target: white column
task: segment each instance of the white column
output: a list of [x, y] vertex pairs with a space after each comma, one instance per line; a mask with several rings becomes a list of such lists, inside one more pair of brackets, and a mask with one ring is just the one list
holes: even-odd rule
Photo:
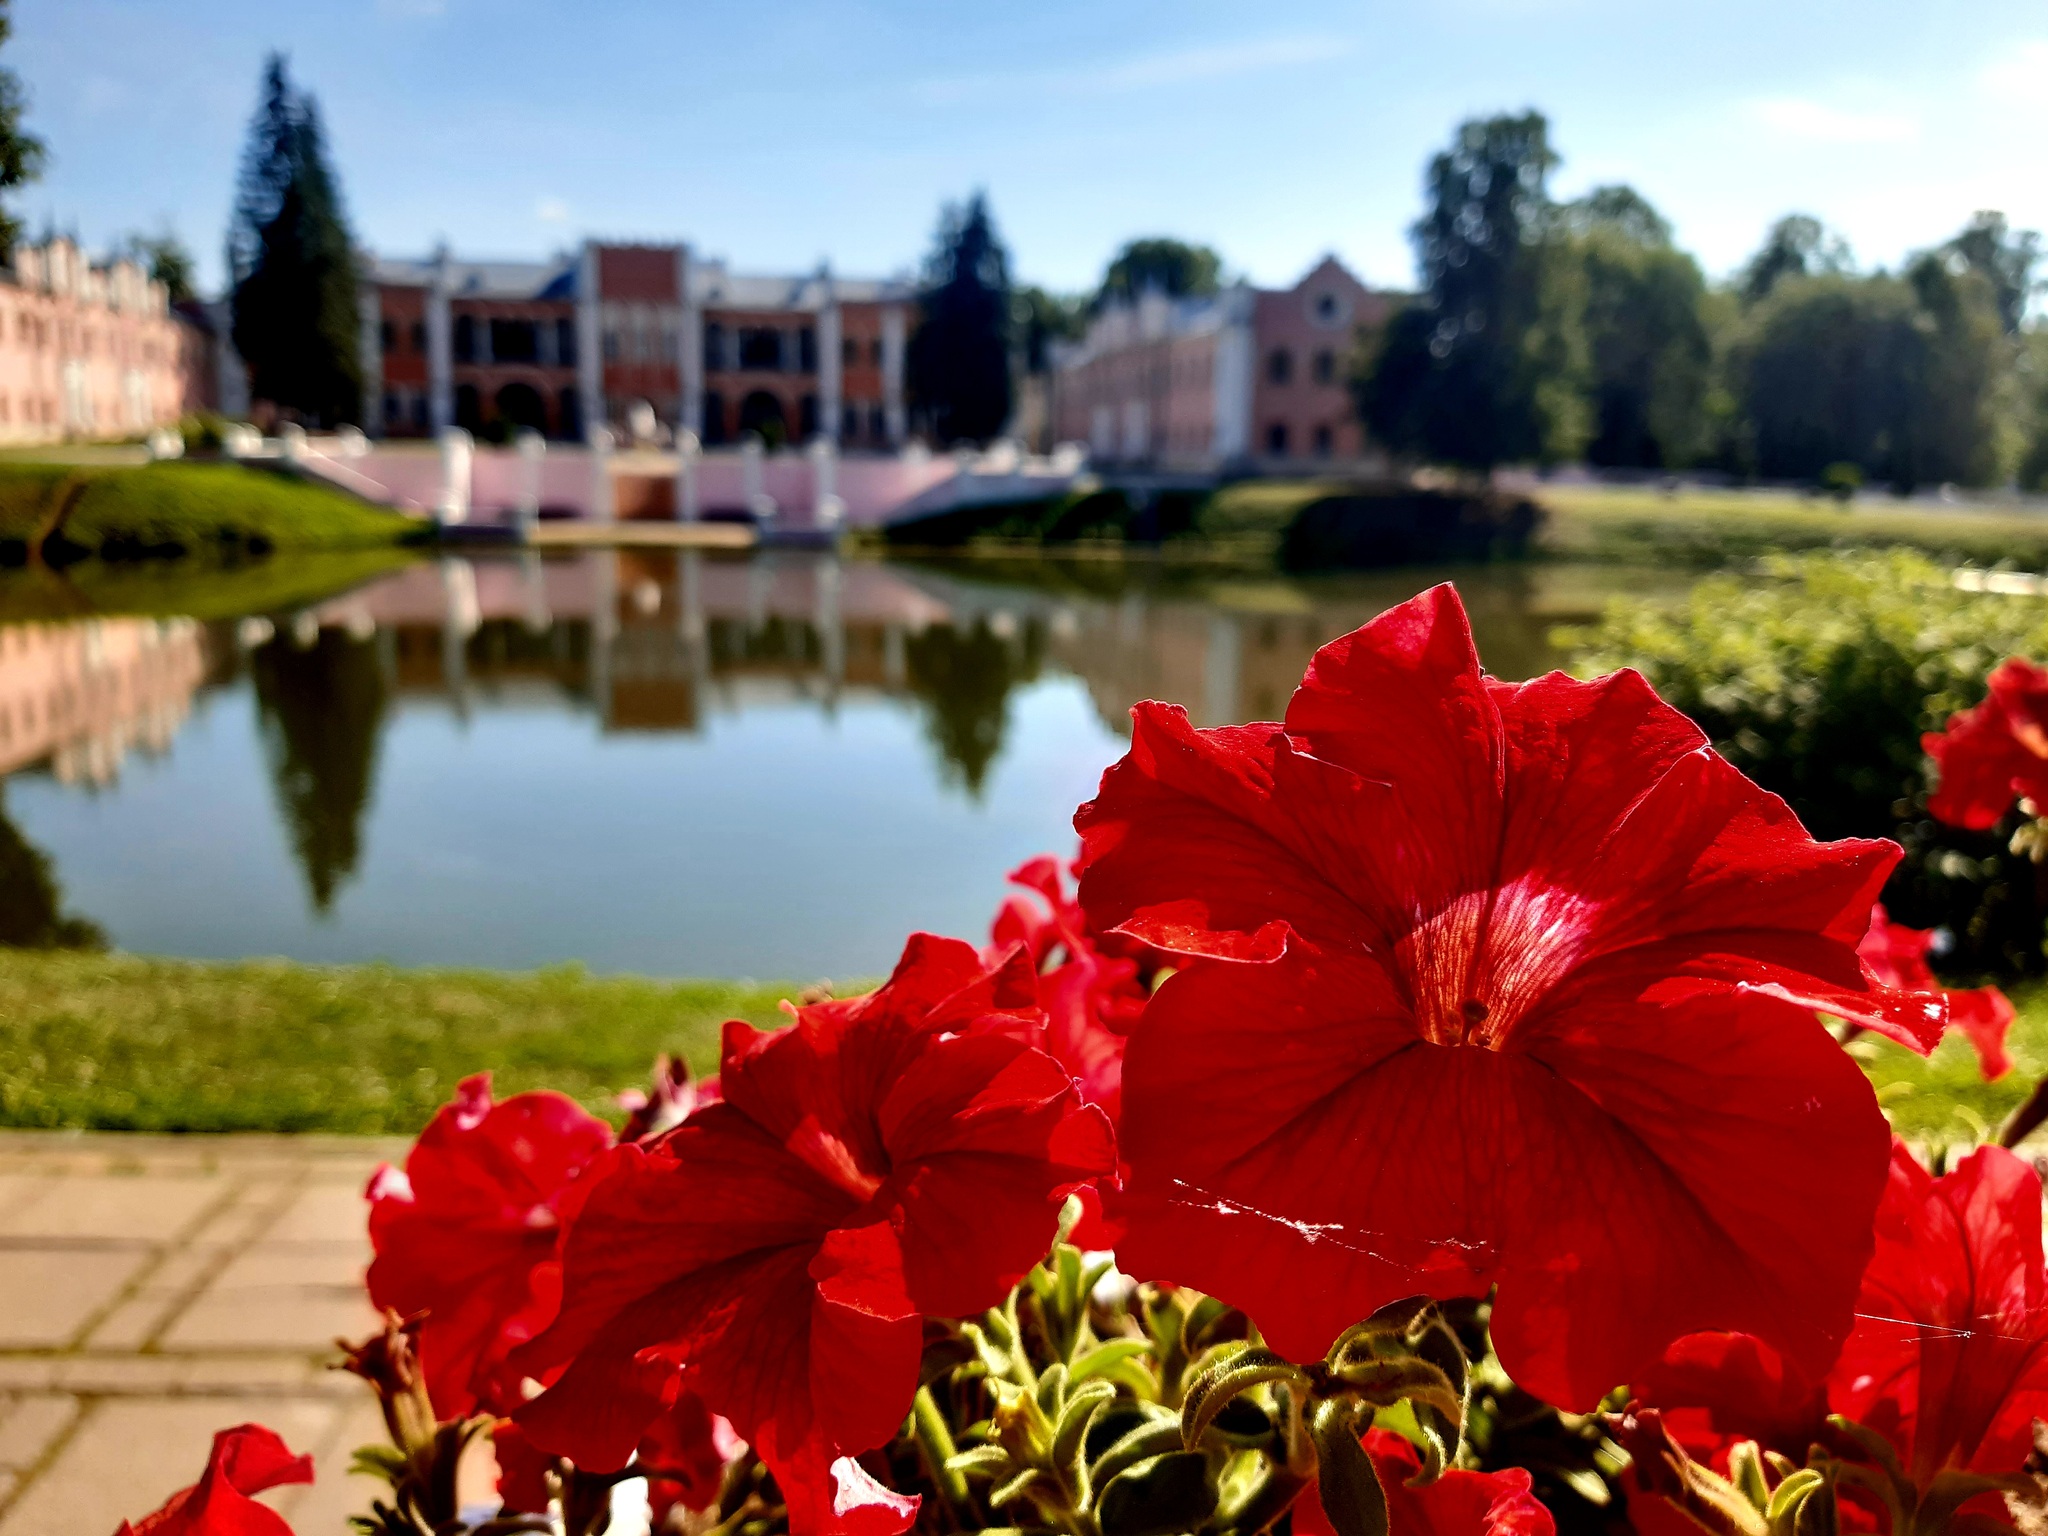
[[679, 246], [676, 253], [676, 282], [680, 310], [677, 331], [679, 401], [677, 426], [679, 442], [683, 428], [697, 434], [703, 430], [703, 387], [702, 310], [690, 291], [690, 254], [688, 246]]
[[820, 528], [835, 528], [844, 520], [845, 504], [836, 492], [837, 449], [835, 436], [822, 432], [807, 448], [813, 474], [813, 522]]
[[450, 425], [439, 432], [441, 484], [437, 515], [444, 524], [460, 524], [466, 521], [470, 510], [473, 487], [473, 441], [468, 431]]
[[520, 463], [520, 486], [516, 517], [522, 527], [529, 527], [539, 520], [542, 468], [547, 452], [545, 439], [537, 430], [523, 429], [517, 436], [516, 445]]
[[697, 473], [701, 452], [700, 440], [694, 431], [683, 425], [676, 432], [677, 469], [674, 497], [677, 520], [681, 522], [695, 522], [699, 514], [699, 503]]
[[841, 311], [829, 274], [826, 279], [824, 305], [819, 315], [817, 328], [819, 425], [821, 435], [836, 444], [841, 438], [843, 384]]
[[892, 447], [900, 447], [908, 435], [905, 402], [906, 315], [902, 303], [887, 305], [882, 311], [883, 373], [884, 403], [888, 441]]
[[[382, 437], [384, 433], [384, 389], [381, 340], [381, 289], [374, 279], [366, 279], [358, 284], [359, 362], [362, 374], [362, 396], [360, 416], [364, 431], [371, 437]], [[360, 258], [363, 269], [368, 271], [373, 259], [365, 256]]]
[[603, 391], [603, 367], [598, 253], [595, 242], [586, 241], [582, 251], [577, 280], [577, 386], [586, 442], [595, 442], [595, 432], [608, 424], [608, 413]]
[[435, 270], [427, 288], [425, 317], [428, 348], [429, 429], [438, 434], [454, 425], [452, 366], [452, 344], [446, 248], [437, 254]]
[[608, 523], [616, 520], [610, 461], [614, 443], [613, 434], [607, 426], [595, 425], [589, 431], [589, 450], [591, 470], [590, 515], [594, 521]]
[[772, 499], [765, 494], [763, 442], [758, 434], [750, 431], [743, 434], [740, 447], [743, 484], [743, 503], [754, 518], [761, 521], [772, 520], [778, 509]]

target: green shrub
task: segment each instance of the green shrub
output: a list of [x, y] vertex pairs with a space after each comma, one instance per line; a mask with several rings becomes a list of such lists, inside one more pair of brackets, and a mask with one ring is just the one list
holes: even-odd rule
[[1633, 665], [1753, 779], [1786, 798], [1817, 837], [1886, 836], [1901, 842], [1907, 855], [1884, 894], [1896, 918], [1920, 927], [1947, 926], [1956, 938], [1946, 966], [1956, 976], [2040, 971], [2047, 892], [2036, 865], [2006, 849], [2013, 821], [1983, 836], [1937, 825], [1925, 815], [1927, 780], [1919, 736], [1983, 697], [1985, 673], [2008, 654], [2048, 658], [2048, 601], [1956, 591], [1948, 568], [1914, 552], [1811, 554], [1769, 557], [1753, 573], [1708, 576], [1678, 605], [1617, 599], [1597, 626], [1560, 634], [1582, 676]]

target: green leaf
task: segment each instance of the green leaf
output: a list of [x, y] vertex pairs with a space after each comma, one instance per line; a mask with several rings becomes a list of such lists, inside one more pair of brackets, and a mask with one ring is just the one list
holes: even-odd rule
[[1099, 1489], [1120, 1472], [1149, 1457], [1182, 1449], [1180, 1420], [1176, 1416], [1156, 1418], [1132, 1430], [1114, 1442], [1095, 1458], [1090, 1469], [1092, 1483]]
[[1389, 1515], [1384, 1490], [1369, 1457], [1361, 1443], [1354, 1406], [1339, 1400], [1326, 1400], [1317, 1404], [1310, 1418], [1310, 1434], [1319, 1458], [1318, 1487], [1323, 1507], [1336, 1536], [1389, 1536]]
[[1211, 1482], [1208, 1459], [1198, 1452], [1172, 1451], [1138, 1463], [1118, 1475], [1103, 1488], [1097, 1511], [1097, 1523], [1103, 1536], [1169, 1536], [1198, 1529], [1216, 1509], [1217, 1492]]
[[1153, 1345], [1147, 1340], [1132, 1338], [1119, 1338], [1100, 1343], [1076, 1359], [1071, 1366], [1070, 1379], [1075, 1384], [1106, 1374], [1119, 1363], [1149, 1355]]
[[1263, 1347], [1249, 1347], [1232, 1355], [1219, 1367], [1212, 1367], [1190, 1387], [1182, 1407], [1182, 1444], [1191, 1449], [1197, 1445], [1217, 1413], [1242, 1392], [1268, 1382], [1291, 1381], [1306, 1383], [1306, 1376], [1291, 1362]]

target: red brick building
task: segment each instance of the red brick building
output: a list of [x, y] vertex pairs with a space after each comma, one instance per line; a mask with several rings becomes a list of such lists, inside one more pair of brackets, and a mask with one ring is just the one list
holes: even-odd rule
[[459, 261], [444, 251], [424, 261], [374, 260], [364, 294], [364, 363], [374, 389], [369, 427], [388, 435], [428, 435], [449, 424], [494, 434], [528, 426], [560, 438], [580, 438], [596, 423], [622, 431], [648, 414], [666, 432], [685, 426], [713, 445], [755, 430], [773, 445], [832, 432], [845, 447], [892, 447], [904, 441], [903, 358], [913, 294], [908, 282], [841, 279], [826, 271], [790, 278], [736, 274], [680, 245], [617, 245], [588, 242], [576, 253], [541, 263]]

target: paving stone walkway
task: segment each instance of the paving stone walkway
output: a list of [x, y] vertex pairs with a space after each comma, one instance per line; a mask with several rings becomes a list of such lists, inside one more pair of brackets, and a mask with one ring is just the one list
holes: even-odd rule
[[356, 1378], [329, 1369], [335, 1336], [361, 1336], [375, 1324], [360, 1281], [368, 1258], [361, 1191], [376, 1162], [403, 1156], [404, 1143], [325, 1137], [174, 1137], [0, 1132], [0, 1536], [111, 1536], [123, 1518], [138, 1518], [199, 1475], [214, 1430], [247, 1420], [263, 1421], [316, 1460], [317, 1482], [264, 1495], [303, 1536], [342, 1536], [346, 1516], [365, 1507], [374, 1484], [346, 1475], [351, 1450], [383, 1436], [374, 1401]]

